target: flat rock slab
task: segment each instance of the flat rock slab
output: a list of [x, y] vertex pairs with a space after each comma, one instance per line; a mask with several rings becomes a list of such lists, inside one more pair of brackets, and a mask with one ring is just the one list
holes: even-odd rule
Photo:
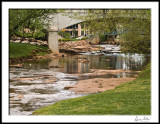
[[[97, 69], [90, 69], [90, 72], [89, 73], [79, 74], [75, 73], [77, 74], [71, 74], [69, 75], [76, 76], [80, 76], [91, 75], [95, 76], [93, 75], [99, 75], [112, 74], [118, 74], [123, 72], [132, 73], [132, 72], [137, 73], [141, 71], [134, 71], [128, 70], [126, 71], [122, 69], [113, 70], [109, 70]], [[113, 67], [109, 67], [107, 68], [111, 68]]]
[[73, 91], [78, 94], [83, 94], [96, 93], [108, 90], [113, 89], [120, 84], [128, 82], [133, 80], [136, 78], [104, 78], [106, 79], [102, 78], [93, 78], [95, 79], [80, 80], [76, 85], [70, 86], [66, 86], [64, 89]]
[[8, 65], [11, 67], [19, 68], [23, 68], [23, 65], [22, 64], [18, 64], [16, 65]]

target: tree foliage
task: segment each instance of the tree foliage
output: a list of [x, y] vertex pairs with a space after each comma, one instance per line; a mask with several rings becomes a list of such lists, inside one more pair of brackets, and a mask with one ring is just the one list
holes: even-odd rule
[[59, 31], [58, 34], [59, 35], [67, 39], [70, 39], [72, 35], [67, 32]]
[[126, 53], [140, 53], [145, 54], [150, 52], [151, 42], [151, 24], [150, 26], [151, 20], [151, 13], [150, 9], [124, 9], [126, 10], [120, 9], [99, 9], [93, 10], [95, 9], [92, 9], [88, 10], [83, 10], [83, 14], [80, 13], [82, 13], [82, 9], [79, 14], [77, 14], [78, 12], [74, 15], [74, 18], [77, 18], [85, 21], [84, 22], [86, 29], [89, 29], [90, 32], [95, 35], [100, 35], [113, 32], [116, 30], [120, 32], [121, 33], [120, 37], [121, 47], [122, 45], [121, 50]]
[[44, 26], [47, 26], [48, 25], [50, 20], [53, 19], [48, 15], [53, 14], [57, 12], [58, 11], [54, 9], [50, 10], [52, 9], [10, 9], [9, 12], [9, 26], [10, 36], [14, 35], [17, 31], [21, 29], [23, 30], [24, 28], [28, 28], [32, 30], [33, 34], [37, 30], [41, 31], [44, 30]]

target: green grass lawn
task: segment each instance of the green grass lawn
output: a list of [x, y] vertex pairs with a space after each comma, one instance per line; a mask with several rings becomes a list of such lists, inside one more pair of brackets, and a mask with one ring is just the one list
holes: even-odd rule
[[10, 59], [15, 58], [22, 58], [29, 57], [35, 55], [44, 55], [51, 52], [48, 50], [48, 46], [41, 46], [28, 44], [20, 43], [10, 43], [9, 46], [9, 55]]
[[87, 96], [76, 98], [61, 101], [57, 102], [56, 103], [49, 106], [44, 107], [33, 112], [33, 115], [150, 115], [151, 113], [151, 70], [150, 63], [145, 70], [139, 73], [139, 78], [127, 83], [119, 85], [115, 89], [96, 94], [92, 94]]

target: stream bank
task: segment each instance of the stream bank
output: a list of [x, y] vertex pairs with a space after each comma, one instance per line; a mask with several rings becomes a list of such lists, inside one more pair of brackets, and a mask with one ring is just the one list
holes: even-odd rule
[[105, 91], [100, 93], [92, 94], [83, 97], [79, 97], [74, 99], [71, 99], [60, 101], [54, 104], [44, 107], [33, 112], [33, 115], [99, 115], [133, 115], [151, 115], [151, 65], [149, 64], [146, 69], [139, 73], [139, 78], [136, 79], [127, 83], [124, 83], [118, 86], [114, 89]]
[[[75, 54], [79, 54], [81, 52], [97, 51], [103, 49], [102, 47], [90, 45], [87, 41], [83, 40], [77, 41], [73, 41], [59, 42], [59, 49], [60, 53], [59, 54], [55, 54], [51, 52], [47, 45], [43, 45], [43, 41], [40, 41], [32, 40], [36, 43], [34, 44], [30, 44], [33, 42], [25, 42], [18, 40], [20, 42], [17, 42], [17, 40], [12, 40], [12, 42], [10, 42], [10, 60], [9, 58], [10, 64], [17, 63], [23, 63], [25, 61], [32, 61], [32, 60], [36, 61], [38, 59], [47, 59], [62, 58], [71, 55]], [[40, 44], [35, 44], [38, 43]], [[24, 50], [25, 48], [25, 52]]]
[[[73, 98], [79, 97], [94, 93], [98, 93], [104, 91], [108, 89], [112, 89], [116, 86], [122, 83], [127, 82], [136, 78], [138, 72], [142, 70], [148, 62], [148, 58], [143, 55], [127, 55], [120, 53], [120, 47], [115, 45], [92, 45], [83, 40], [84, 41], [73, 41], [61, 42], [59, 46], [60, 48], [60, 53], [56, 54], [50, 53], [47, 46], [41, 46], [31, 45], [23, 43], [13, 43], [17, 49], [11, 50], [13, 57], [10, 58], [10, 87], [10, 115], [31, 115], [33, 111], [52, 104], [58, 101]], [[21, 57], [20, 56], [20, 60], [13, 55], [17, 54], [22, 56], [26, 55], [25, 50], [27, 47], [31, 54], [31, 58]], [[20, 44], [22, 50], [18, 49]], [[14, 57], [15, 61], [12, 61]], [[34, 51], [34, 54], [31, 53]]]
[[[135, 75], [137, 75], [137, 71], [139, 71], [145, 66], [147, 62], [147, 58], [142, 55], [135, 55], [129, 56], [122, 54], [117, 53], [115, 54], [108, 54], [100, 55], [87, 53], [83, 53], [88, 55], [71, 55], [60, 58], [48, 59], [37, 59], [37, 61], [25, 61], [22, 67], [18, 68], [13, 66], [10, 67], [10, 115], [31, 115], [33, 111], [34, 111], [45, 106], [47, 106], [59, 101], [66, 99], [74, 98], [90, 94], [92, 92], [84, 92], [80, 94], [66, 88], [64, 87], [70, 86], [74, 86], [80, 82], [87, 81], [91, 81], [87, 85], [87, 87], [98, 81], [98, 83], [94, 86], [103, 88], [104, 86], [100, 80], [106, 82], [105, 86], [114, 84], [106, 84], [110, 80], [121, 80], [120, 77], [125, 79], [130, 78], [135, 78]], [[101, 90], [97, 92], [104, 91], [100, 89]], [[17, 65], [18, 63], [14, 63]]]

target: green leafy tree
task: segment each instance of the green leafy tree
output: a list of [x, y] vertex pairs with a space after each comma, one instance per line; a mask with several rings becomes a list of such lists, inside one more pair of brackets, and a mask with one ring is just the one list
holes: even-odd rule
[[121, 34], [120, 37], [121, 47], [122, 45], [121, 50], [126, 53], [138, 53], [143, 54], [150, 53], [151, 43], [151, 38], [150, 40], [151, 34], [151, 28], [150, 24], [151, 22], [151, 18], [150, 20], [151, 14], [150, 9], [124, 9], [126, 10], [120, 9], [121, 10], [115, 9], [102, 9], [104, 10], [99, 9], [93, 10], [95, 9], [92, 9], [88, 10], [83, 10], [83, 14], [82, 15], [82, 10], [78, 11], [76, 9], [76, 14], [74, 14], [73, 18], [77, 18], [85, 21], [84, 23], [86, 28], [94, 35], [100, 35], [102, 36], [104, 34], [113, 32], [118, 29]]
[[57, 12], [57, 10], [53, 9], [10, 9], [9, 12], [9, 29], [10, 37], [16, 34], [16, 32], [20, 30], [24, 30], [24, 28], [29, 28], [31, 29], [33, 34], [32, 33], [32, 37], [35, 31], [36, 30], [40, 31], [44, 30], [44, 27], [47, 26], [48, 26], [49, 22], [52, 18], [50, 18], [49, 14], [53, 14]]
[[63, 37], [67, 39], [70, 39], [71, 35], [67, 32], [59, 31], [58, 34]]
[[120, 35], [121, 42], [122, 46], [121, 50], [126, 53], [128, 52], [131, 53], [147, 54], [150, 53], [151, 45], [151, 23], [150, 14], [150, 10], [130, 10], [128, 15], [130, 15], [130, 18], [125, 18], [123, 24], [124, 30], [125, 30], [123, 35]]

